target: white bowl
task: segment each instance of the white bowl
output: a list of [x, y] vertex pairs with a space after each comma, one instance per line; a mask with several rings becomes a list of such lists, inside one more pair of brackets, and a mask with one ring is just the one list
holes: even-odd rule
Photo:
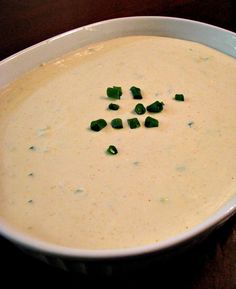
[[[153, 35], [170, 37], [184, 39], [201, 43], [218, 50], [226, 54], [236, 57], [236, 34], [232, 32], [210, 25], [194, 21], [184, 19], [164, 17], [148, 17], [136, 17], [122, 18], [100, 22], [70, 31], [49, 39], [15, 54], [0, 62], [0, 87], [2, 87], [21, 75], [42, 63], [62, 55], [68, 52], [88, 44], [117, 37], [132, 35]], [[142, 262], [137, 262], [138, 255], [144, 261], [144, 259], [148, 261], [152, 255], [159, 256], [168, 252], [174, 252], [177, 246], [183, 245], [192, 244], [199, 240], [228, 219], [232, 215], [236, 212], [236, 195], [213, 215], [197, 226], [184, 233], [160, 242], [153, 244], [134, 248], [105, 250], [83, 250], [64, 247], [43, 242], [18, 232], [5, 225], [3, 220], [0, 220], [0, 233], [5, 237], [13, 242], [24, 250], [51, 264], [56, 265], [67, 270], [77, 270], [84, 273], [88, 273], [93, 270], [105, 273], [110, 274], [115, 270], [122, 268], [133, 268]]]

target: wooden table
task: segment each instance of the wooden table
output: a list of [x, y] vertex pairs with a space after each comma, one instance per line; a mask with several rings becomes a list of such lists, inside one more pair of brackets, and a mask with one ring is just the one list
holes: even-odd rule
[[[0, 237], [1, 271], [1, 283], [6, 280], [9, 288], [16, 281], [18, 286], [33, 287], [33, 282], [31, 278], [42, 288], [48, 285], [54, 287], [61, 285], [67, 288], [85, 288], [92, 284], [96, 281], [96, 286], [123, 287], [135, 288], [142, 283], [147, 288], [216, 289], [236, 289], [236, 216], [234, 216], [222, 227], [213, 233], [201, 244], [186, 253], [172, 259], [163, 265], [158, 265], [153, 268], [149, 268], [138, 274], [108, 278], [101, 278], [97, 279], [85, 277], [79, 274], [75, 274], [59, 271], [25, 255], [7, 241]], [[208, 0], [204, 1], [196, 0], [123, 0], [117, 1], [109, 0], [59, 0], [55, 1], [47, 0], [34, 0], [30, 1], [24, 0], [0, 0], [0, 60], [28, 46], [55, 35], [74, 28], [97, 21], [117, 17], [144, 15], [161, 15], [179, 17], [197, 20], [220, 26], [224, 28], [236, 31], [236, 0]]]

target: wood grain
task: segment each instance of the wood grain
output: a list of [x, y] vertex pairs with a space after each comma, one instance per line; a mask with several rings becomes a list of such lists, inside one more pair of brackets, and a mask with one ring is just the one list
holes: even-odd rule
[[[0, 60], [26, 47], [53, 36], [71, 29], [97, 21], [118, 17], [145, 15], [160, 15], [180, 17], [201, 21], [236, 31], [236, 0], [209, 0], [205, 1], [193, 0], [122, 0], [118, 1], [110, 0], [59, 0], [55, 1], [47, 0], [0, 0]], [[1, 282], [8, 281], [8, 287], [15, 284], [15, 278], [8, 278], [9, 271], [12, 276], [18, 276], [18, 286], [32, 288], [31, 277], [42, 287], [48, 285], [54, 287], [60, 285], [70, 288], [86, 288], [95, 282], [97, 286], [106, 286], [110, 288], [121, 287], [138, 288], [141, 283], [147, 288], [215, 289], [236, 289], [236, 215], [221, 228], [215, 232], [200, 245], [177, 258], [173, 258], [165, 264], [158, 264], [141, 273], [128, 276], [122, 276], [96, 280], [77, 274], [66, 273], [47, 266], [25, 255], [7, 241], [0, 237], [1, 269]]]

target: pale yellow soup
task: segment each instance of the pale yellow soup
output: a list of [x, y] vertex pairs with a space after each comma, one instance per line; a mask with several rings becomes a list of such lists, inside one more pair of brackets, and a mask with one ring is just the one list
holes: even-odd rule
[[[236, 60], [208, 47], [192, 42], [169, 38], [145, 36], [136, 36], [115, 39], [85, 47], [52, 62], [44, 64], [17, 80], [1, 91], [0, 102], [0, 209], [1, 221], [20, 231], [43, 241], [79, 249], [102, 249], [134, 247], [158, 242], [190, 229], [214, 213], [235, 194], [236, 150]], [[134, 113], [136, 103], [142, 103], [146, 106], [157, 100], [165, 103], [163, 111], [156, 114], [147, 112], [141, 116]], [[123, 94], [120, 100], [109, 99], [106, 95], [106, 88], [113, 86], [122, 86]], [[108, 125], [98, 133], [90, 130], [90, 122], [100, 118], [105, 119]], [[129, 90], [132, 85], [141, 88], [143, 100], [134, 100]], [[159, 127], [145, 128], [144, 121], [148, 115], [159, 120]], [[138, 129], [130, 129], [126, 120], [136, 116], [141, 124]], [[110, 123], [113, 118], [122, 118], [124, 128], [119, 130], [111, 127]], [[109, 155], [105, 152], [109, 145], [115, 145], [118, 150], [117, 155]], [[121, 109], [115, 111], [106, 109], [111, 102], [119, 104]], [[182, 102], [173, 99], [176, 94], [184, 94], [186, 100]]]

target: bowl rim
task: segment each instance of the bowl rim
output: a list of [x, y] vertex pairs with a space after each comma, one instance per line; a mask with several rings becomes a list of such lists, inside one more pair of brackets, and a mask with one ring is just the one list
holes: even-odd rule
[[[84, 259], [104, 259], [128, 257], [141, 255], [149, 253], [157, 253], [166, 249], [172, 248], [182, 243], [198, 237], [203, 233], [212, 229], [220, 225], [233, 215], [236, 213], [236, 196], [232, 198], [223, 206], [211, 216], [192, 228], [182, 233], [175, 236], [156, 243], [139, 246], [135, 247], [119, 249], [81, 249], [62, 246], [39, 240], [39, 239], [27, 235], [18, 231], [0, 219], [0, 234], [7, 239], [11, 240], [14, 243], [27, 249], [40, 252], [49, 255], [58, 255], [56, 256]], [[27, 53], [36, 48], [46, 44], [55, 40], [80, 31], [85, 28], [88, 29], [104, 24], [117, 23], [128, 20], [151, 20], [155, 19], [171, 21], [176, 21], [184, 23], [192, 23], [198, 26], [199, 25], [225, 32], [232, 32], [236, 40], [236, 33], [230, 31], [213, 25], [193, 20], [183, 18], [159, 16], [134, 16], [132, 17], [124, 17], [105, 20], [94, 23], [67, 31], [31, 46], [12, 55], [0, 61], [0, 65], [5, 64], [23, 54]]]
[[58, 39], [77, 32], [84, 29], [90, 30], [89, 29], [97, 26], [103, 24], [108, 24], [116, 22], [124, 21], [129, 20], [150, 20], [154, 19], [182, 22], [182, 23], [186, 22], [215, 29], [219, 31], [226, 32], [233, 34], [235, 39], [236, 39], [236, 32], [215, 25], [186, 18], [177, 17], [163, 16], [130, 16], [126, 17], [123, 17], [113, 18], [95, 22], [93, 23], [78, 27], [67, 31], [48, 38], [30, 46], [23, 49], [1, 60], [0, 61], [0, 66], [4, 63], [8, 62], [13, 59], [38, 47]]
[[49, 255], [64, 257], [74, 258], [78, 259], [95, 260], [120, 258], [138, 256], [154, 253], [159, 253], [162, 251], [173, 248], [179, 245], [192, 240], [193, 239], [199, 237], [207, 231], [210, 231], [221, 225], [236, 213], [236, 197], [234, 197], [223, 207], [204, 221], [185, 232], [159, 242], [136, 247], [117, 249], [101, 249], [97, 250], [72, 248], [49, 243], [27, 235], [14, 229], [5, 223], [0, 224], [0, 234], [7, 239], [25, 249], [31, 250]]

